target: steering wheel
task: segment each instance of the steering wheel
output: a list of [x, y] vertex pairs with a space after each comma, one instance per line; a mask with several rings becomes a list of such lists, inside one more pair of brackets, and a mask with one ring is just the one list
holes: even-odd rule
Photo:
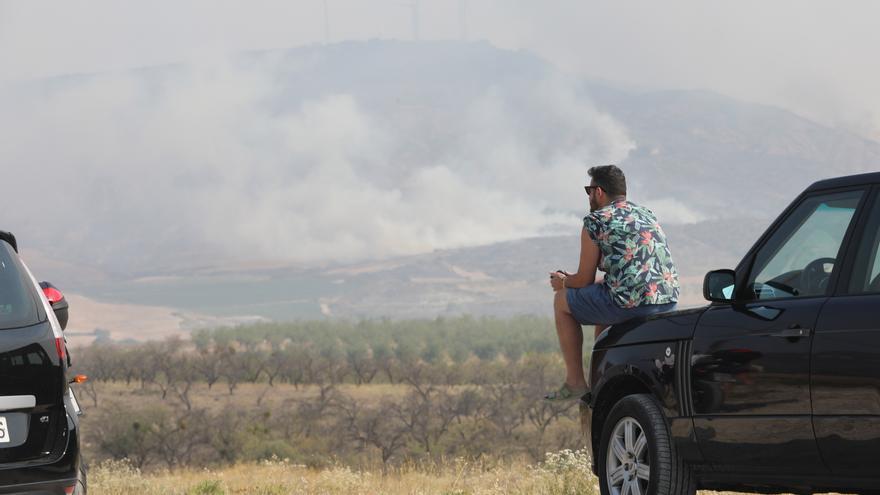
[[827, 263], [833, 265], [837, 262], [835, 258], [827, 257], [821, 257], [810, 262], [805, 266], [800, 275], [800, 279], [801, 293], [805, 295], [816, 295], [824, 292], [830, 280], [830, 273], [826, 272], [824, 267]]

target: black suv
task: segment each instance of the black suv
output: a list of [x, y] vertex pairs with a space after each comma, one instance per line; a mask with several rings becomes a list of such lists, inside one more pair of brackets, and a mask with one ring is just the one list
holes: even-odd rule
[[582, 399], [582, 420], [603, 494], [626, 495], [657, 494], [692, 494], [698, 489], [742, 491], [811, 493], [819, 491], [880, 492], [880, 172], [819, 181], [802, 193], [765, 232], [734, 270], [716, 270], [705, 276], [703, 292], [711, 304], [704, 308], [674, 312], [612, 326], [600, 335], [593, 350], [590, 371], [591, 392]]
[[80, 454], [78, 428], [79, 407], [68, 383], [68, 355], [62, 331], [67, 319], [67, 304], [60, 292], [48, 283], [38, 284], [19, 256], [15, 237], [6, 232], [0, 232], [0, 494], [85, 494], [85, 477]]

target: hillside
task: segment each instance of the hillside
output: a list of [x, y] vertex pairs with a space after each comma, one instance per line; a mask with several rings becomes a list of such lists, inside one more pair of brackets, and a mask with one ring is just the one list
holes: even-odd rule
[[[97, 110], [98, 128], [84, 131], [74, 152], [42, 150], [35, 143], [19, 142], [9, 160], [36, 160], [59, 178], [45, 186], [66, 208], [66, 215], [42, 215], [37, 223], [10, 206], [9, 228], [16, 231], [36, 273], [68, 291], [103, 302], [148, 305], [181, 313], [179, 325], [197, 326], [214, 318], [239, 318], [420, 317], [467, 313], [503, 315], [550, 311], [545, 271], [574, 267], [580, 218], [586, 207], [582, 189], [587, 165], [617, 160], [628, 174], [631, 198], [656, 210], [667, 232], [684, 281], [686, 304], [698, 303], [701, 278], [707, 269], [734, 265], [760, 232], [803, 187], [818, 179], [876, 169], [880, 161], [880, 144], [847, 132], [822, 126], [778, 108], [744, 102], [706, 91], [635, 90], [571, 77], [530, 53], [502, 50], [484, 42], [420, 42], [368, 41], [241, 54], [223, 67], [174, 65], [113, 74], [82, 75], [25, 83], [1, 91], [12, 116], [67, 96], [125, 85], [117, 110]], [[208, 127], [204, 111], [221, 120]], [[61, 131], [48, 127], [45, 140]], [[119, 120], [119, 114], [149, 117]], [[3, 199], [15, 202], [17, 190]]]

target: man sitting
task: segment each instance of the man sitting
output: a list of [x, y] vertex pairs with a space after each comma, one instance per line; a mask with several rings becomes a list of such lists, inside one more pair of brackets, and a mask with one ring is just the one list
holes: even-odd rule
[[[595, 336], [599, 335], [607, 326], [633, 318], [673, 310], [679, 295], [678, 275], [666, 242], [666, 238], [654, 214], [648, 209], [628, 201], [626, 197], [626, 181], [623, 173], [615, 164], [589, 168], [588, 174], [591, 178], [590, 185], [585, 187], [589, 198], [590, 212], [585, 218], [582, 231], [579, 267], [575, 274], [559, 271], [550, 274], [554, 297], [555, 322], [567, 374], [565, 382], [559, 390], [549, 393], [544, 399], [553, 401], [579, 399], [588, 391], [583, 366], [583, 333], [581, 325], [595, 325]], [[597, 269], [605, 273], [604, 280], [596, 280]]]

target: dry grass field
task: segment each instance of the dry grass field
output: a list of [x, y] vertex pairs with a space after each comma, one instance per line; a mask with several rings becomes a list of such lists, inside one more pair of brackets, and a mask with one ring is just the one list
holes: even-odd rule
[[[365, 470], [353, 469], [342, 464], [317, 469], [280, 459], [258, 462], [246, 462], [227, 467], [212, 468], [152, 469], [142, 472], [126, 461], [107, 461], [93, 466], [90, 471], [90, 493], [97, 495], [119, 495], [137, 493], [148, 495], [210, 495], [253, 494], [257, 495], [306, 494], [387, 494], [391, 495], [416, 494], [545, 494], [549, 495], [578, 494], [599, 495], [598, 480], [589, 471], [589, 460], [584, 451], [564, 451], [550, 454], [541, 463], [531, 464], [524, 461], [504, 461], [451, 459], [442, 463], [407, 463], [384, 470], [380, 464]], [[269, 388], [261, 384], [241, 384], [232, 396], [223, 384], [210, 388], [200, 383], [193, 394], [195, 406], [210, 409], [222, 409], [229, 401], [260, 402], [271, 408], [283, 407], [291, 399], [309, 397], [318, 393], [317, 386], [296, 387], [284, 384]], [[120, 383], [103, 383], [98, 385], [100, 407], [134, 404], [148, 397], [159, 400], [156, 389], [143, 390]], [[403, 392], [400, 386], [383, 384], [361, 386], [341, 385], [341, 389], [359, 400], [370, 402], [384, 396], [397, 396]], [[717, 494], [720, 492], [699, 492], [703, 495]]]
[[[370, 495], [374, 494], [403, 495], [439, 494], [450, 495], [599, 495], [598, 479], [587, 471], [589, 459], [581, 452], [564, 451], [556, 454], [549, 454], [544, 462], [536, 466], [524, 464], [492, 464], [456, 460], [444, 466], [430, 465], [409, 465], [386, 472], [358, 472], [343, 466], [317, 470], [279, 460], [250, 464], [242, 464], [219, 470], [184, 470], [143, 474], [125, 462], [112, 461], [93, 468], [90, 479], [90, 492], [94, 495], [127, 495], [133, 493], [148, 495], [229, 495], [236, 494], [271, 495]], [[728, 492], [701, 491], [698, 495], [735, 495]]]
[[279, 460], [239, 465], [217, 470], [201, 470], [161, 471], [145, 475], [124, 462], [112, 461], [92, 468], [90, 479], [90, 493], [97, 495], [119, 495], [137, 493], [148, 495], [199, 495], [244, 494], [264, 495], [303, 494], [530, 494], [560, 495], [565, 494], [599, 494], [595, 477], [585, 474], [588, 467], [588, 457], [582, 452], [563, 451], [557, 454], [549, 454], [545, 461], [535, 466], [523, 464], [496, 464], [455, 460], [445, 465], [405, 465], [383, 473], [379, 470], [358, 472], [342, 466], [317, 470]]
[[[578, 494], [599, 495], [598, 480], [589, 471], [589, 460], [585, 452], [564, 450], [557, 453], [549, 453], [542, 462], [531, 464], [524, 461], [451, 459], [440, 462], [410, 463], [383, 469], [380, 463], [362, 470], [339, 464], [313, 468], [281, 459], [256, 462], [243, 462], [228, 467], [137, 470], [128, 461], [110, 460], [93, 465], [89, 473], [90, 493], [97, 495], [118, 495], [136, 493], [148, 495], [315, 494], [475, 494], [545, 494], [549, 495]], [[314, 396], [319, 390], [314, 386], [295, 387], [285, 384], [268, 387], [262, 384], [241, 384], [232, 396], [223, 384], [211, 388], [199, 383], [193, 391], [193, 406], [209, 409], [221, 409], [233, 401], [258, 402], [272, 409], [283, 408], [289, 400]], [[98, 384], [99, 409], [120, 405], [133, 405], [146, 400], [158, 401], [160, 392], [152, 388], [144, 390], [117, 382]], [[358, 400], [372, 403], [382, 397], [402, 395], [402, 387], [397, 385], [375, 384], [362, 386], [340, 385], [341, 390]], [[701, 492], [701, 495], [717, 494], [719, 492]], [[95, 406], [86, 402], [90, 409], [95, 412]], [[98, 418], [86, 416], [86, 421]]]

